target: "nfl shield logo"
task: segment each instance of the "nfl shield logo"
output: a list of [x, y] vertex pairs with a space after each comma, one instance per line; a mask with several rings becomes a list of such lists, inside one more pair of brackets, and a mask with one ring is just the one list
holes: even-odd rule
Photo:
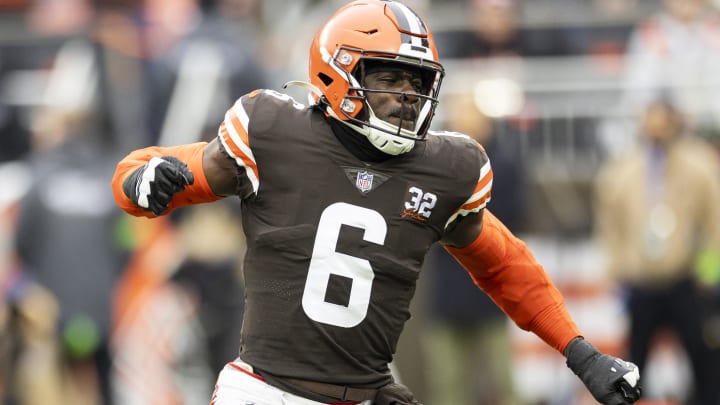
[[356, 186], [361, 192], [365, 192], [369, 191], [372, 187], [373, 175], [366, 172], [368, 171], [358, 172], [356, 182]]

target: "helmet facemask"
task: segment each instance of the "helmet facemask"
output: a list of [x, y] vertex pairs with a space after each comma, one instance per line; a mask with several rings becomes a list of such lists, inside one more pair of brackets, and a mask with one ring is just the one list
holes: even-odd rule
[[[342, 69], [349, 84], [347, 92], [339, 110], [342, 116], [341, 120], [368, 138], [374, 146], [386, 153], [395, 155], [407, 152], [413, 148], [416, 141], [424, 141], [437, 105], [440, 86], [444, 72], [440, 64], [433, 61], [396, 54], [383, 53], [340, 47], [331, 63], [338, 69]], [[410, 92], [368, 88], [365, 83], [367, 75], [379, 71], [397, 71], [412, 72], [421, 78], [422, 84]], [[401, 97], [402, 110], [408, 109], [414, 111], [414, 125], [410, 128], [404, 128], [403, 121], [407, 114], [403, 112], [398, 113], [400, 122], [396, 125], [378, 117], [370, 104], [367, 96], [373, 93], [395, 94]], [[343, 55], [359, 55], [359, 60], [352, 72], [348, 72], [337, 58]], [[418, 100], [419, 108], [411, 106], [410, 99]], [[361, 110], [355, 113], [359, 105]]]

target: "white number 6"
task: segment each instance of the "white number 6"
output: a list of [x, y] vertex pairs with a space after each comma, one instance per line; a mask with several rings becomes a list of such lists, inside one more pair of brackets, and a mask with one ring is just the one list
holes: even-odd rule
[[[370, 301], [374, 273], [368, 260], [337, 252], [336, 247], [342, 224], [365, 230], [363, 240], [373, 243], [383, 245], [387, 231], [387, 225], [383, 217], [376, 211], [344, 203], [334, 203], [326, 208], [321, 215], [302, 299], [302, 306], [308, 317], [318, 322], [348, 328], [358, 325], [366, 316]], [[331, 273], [352, 279], [348, 306], [326, 302], [325, 297]]]

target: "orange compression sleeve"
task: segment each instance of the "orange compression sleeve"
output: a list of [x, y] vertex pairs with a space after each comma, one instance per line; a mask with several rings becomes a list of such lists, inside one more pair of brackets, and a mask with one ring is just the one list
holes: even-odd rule
[[214, 193], [209, 185], [203, 169], [203, 152], [207, 142], [200, 142], [191, 144], [169, 147], [161, 147], [155, 146], [137, 150], [132, 152], [120, 161], [117, 166], [112, 181], [112, 189], [117, 204], [126, 212], [135, 216], [156, 217], [153, 213], [144, 210], [132, 202], [125, 194], [123, 190], [123, 182], [136, 169], [144, 165], [153, 157], [174, 156], [186, 163], [194, 178], [194, 183], [175, 195], [165, 214], [176, 208], [193, 204], [212, 202], [223, 198]]
[[564, 306], [564, 299], [542, 267], [535, 259], [523, 241], [514, 236], [496, 217], [486, 209], [484, 214], [482, 230], [476, 239], [469, 245], [463, 248], [445, 247], [468, 272], [476, 285], [486, 293], [520, 328], [533, 332], [548, 344], [563, 353], [567, 344], [574, 338], [581, 335], [577, 327]]

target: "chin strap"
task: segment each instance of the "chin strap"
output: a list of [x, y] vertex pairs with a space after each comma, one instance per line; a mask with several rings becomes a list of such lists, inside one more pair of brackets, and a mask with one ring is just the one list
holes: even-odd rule
[[[373, 146], [382, 152], [391, 155], [399, 155], [411, 151], [415, 144], [414, 140], [393, 136], [375, 128], [367, 126], [361, 127], [351, 122], [341, 120], [333, 114], [332, 116], [345, 125], [362, 135], [366, 137]], [[329, 107], [328, 110], [332, 111]]]

